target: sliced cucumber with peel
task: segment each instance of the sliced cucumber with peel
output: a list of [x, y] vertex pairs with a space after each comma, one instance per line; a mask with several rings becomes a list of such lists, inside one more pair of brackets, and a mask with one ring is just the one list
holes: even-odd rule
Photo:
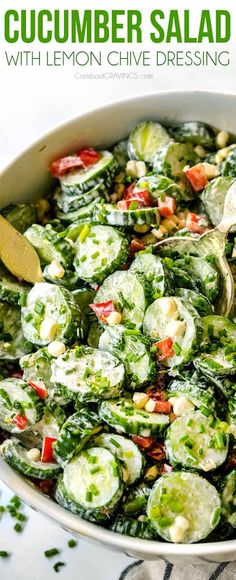
[[220, 287], [220, 280], [219, 273], [215, 266], [210, 263], [206, 258], [194, 256], [188, 256], [185, 258], [175, 260], [175, 266], [189, 273], [192, 277], [196, 278], [196, 285], [200, 284], [201, 291], [207, 298], [211, 303], [215, 301], [219, 293]]
[[31, 344], [22, 333], [21, 320], [21, 311], [18, 307], [5, 303], [0, 303], [0, 360], [5, 361], [15, 361], [24, 355], [32, 351], [32, 346]]
[[175, 289], [175, 295], [190, 303], [197, 311], [201, 317], [203, 317], [214, 314], [213, 313], [213, 307], [211, 303], [208, 299], [207, 297], [202, 294], [188, 288], [179, 288]]
[[223, 432], [216, 422], [216, 427], [211, 415], [206, 417], [201, 411], [197, 410], [184, 413], [174, 421], [168, 430], [165, 445], [167, 456], [171, 464], [178, 467], [194, 469], [204, 472], [209, 472], [216, 469], [224, 463], [228, 455], [229, 439], [228, 435]]
[[76, 254], [74, 263], [76, 271], [79, 277], [87, 282], [94, 283], [101, 283], [111, 273], [125, 264], [129, 253], [129, 243], [126, 237], [114, 227], [98, 225], [91, 227], [84, 240], [79, 235], [75, 244], [75, 250]]
[[177, 516], [182, 515], [187, 521], [187, 529], [183, 531], [181, 543], [191, 543], [198, 542], [206, 538], [219, 522], [221, 509], [221, 504], [219, 495], [215, 487], [205, 479], [196, 474], [178, 471], [163, 476], [155, 483], [150, 494], [147, 513], [151, 524], [159, 535], [166, 541], [172, 541], [170, 528], [175, 524]]
[[107, 326], [104, 331], [99, 340], [99, 350], [107, 351], [116, 356], [123, 362], [126, 372], [126, 387], [129, 389], [139, 389], [144, 385], [153, 380], [155, 376], [155, 363], [151, 356], [149, 342], [146, 338], [141, 335], [132, 334], [132, 331], [128, 331], [124, 326], [118, 325]]
[[57, 463], [37, 461], [30, 459], [29, 454], [29, 450], [23, 447], [19, 441], [15, 438], [6, 440], [1, 446], [0, 452], [5, 461], [11, 465], [15, 469], [26, 476], [35, 478], [43, 480], [46, 479], [53, 479], [57, 478], [60, 473], [61, 469]]
[[119, 514], [112, 525], [112, 530], [117, 533], [129, 536], [146, 540], [155, 540], [157, 535], [150, 525], [148, 521], [140, 521], [133, 518], [129, 517]]
[[159, 413], [150, 413], [146, 411], [137, 409], [132, 402], [127, 399], [121, 399], [116, 401], [103, 401], [100, 406], [99, 410], [99, 414], [102, 420], [120, 433], [125, 433], [129, 435], [139, 435], [143, 437], [158, 436], [165, 430], [169, 423], [169, 416]]
[[122, 210], [115, 205], [106, 203], [98, 205], [94, 206], [93, 217], [94, 221], [105, 225], [106, 224], [114, 226], [127, 227], [131, 227], [135, 225], [141, 225], [148, 224], [156, 227], [160, 221], [160, 217], [158, 208], [152, 207]]
[[185, 143], [186, 142], [190, 143], [195, 146], [201, 145], [207, 149], [215, 149], [215, 135], [214, 131], [211, 126], [205, 123], [201, 122], [191, 121], [186, 121], [188, 122], [183, 122], [169, 128], [169, 133], [176, 141]]
[[98, 162], [86, 168], [77, 169], [66, 174], [60, 179], [61, 190], [70, 195], [75, 195], [76, 193], [80, 195], [105, 182], [105, 181], [110, 184], [117, 168], [113, 155], [108, 151], [100, 151], [100, 158]]
[[93, 221], [93, 217], [96, 207], [101, 207], [97, 199], [96, 199], [84, 206], [76, 210], [65, 213], [57, 209], [56, 211], [56, 215], [58, 219], [69, 224], [68, 226], [68, 230], [73, 229], [74, 231], [74, 227], [72, 224], [72, 228], [70, 228], [71, 224], [75, 223], [77, 227], [82, 224], [86, 223], [90, 223]]
[[154, 158], [158, 150], [159, 150], [169, 142], [170, 138], [166, 130], [163, 126], [156, 122], [150, 121], [146, 121], [139, 124], [134, 128], [129, 137], [128, 144], [128, 154], [131, 159], [138, 159], [146, 162], [152, 164]]
[[76, 211], [85, 206], [89, 204], [94, 200], [99, 198], [102, 190], [102, 184], [99, 184], [90, 190], [80, 194], [80, 196], [76, 191], [74, 195], [66, 193], [60, 188], [56, 189], [53, 199], [56, 204], [57, 208], [65, 214]]
[[[40, 420], [43, 414], [43, 404], [42, 399], [40, 399], [35, 390], [26, 383], [20, 379], [14, 378], [8, 378], [0, 381], [0, 426], [7, 431], [14, 434], [22, 433], [22, 432], [31, 428]], [[15, 417], [18, 415], [23, 416], [26, 420], [26, 424], [19, 427], [15, 422]]]
[[225, 476], [223, 488], [221, 495], [222, 505], [222, 512], [228, 523], [234, 528], [236, 528], [236, 511], [235, 507], [236, 503], [236, 469], [233, 469], [230, 473]]
[[23, 371], [23, 379], [27, 382], [31, 381], [38, 383], [43, 383], [47, 388], [50, 394], [53, 388], [53, 384], [50, 379], [51, 379], [51, 367], [52, 357], [49, 353], [47, 348], [42, 348], [34, 352], [29, 354], [22, 357], [19, 362], [20, 366]]
[[53, 260], [57, 260], [64, 266], [68, 266], [72, 264], [74, 257], [74, 253], [73, 249], [70, 244], [66, 239], [61, 237], [49, 226], [42, 226], [37, 224], [33, 224], [29, 229], [27, 229], [24, 235], [33, 246], [37, 252], [41, 260], [42, 264], [50, 264]]
[[141, 476], [145, 461], [137, 446], [132, 440], [116, 434], [110, 433], [101, 433], [94, 439], [93, 444], [98, 447], [104, 447], [110, 450], [121, 464], [121, 476], [126, 486], [133, 485]]
[[204, 374], [210, 377], [220, 378], [223, 377], [234, 376], [236, 373], [236, 368], [235, 353], [230, 354], [226, 354], [224, 348], [217, 348], [216, 344], [216, 349], [210, 352], [204, 352], [193, 360], [194, 366]]
[[81, 509], [87, 510], [92, 518], [93, 516], [95, 520], [105, 520], [111, 517], [118, 505], [123, 493], [123, 487], [120, 476], [119, 466], [115, 457], [109, 450], [102, 447], [92, 447], [82, 452], [65, 466], [63, 477], [63, 482], [66, 493], [70, 499], [81, 507]]
[[205, 408], [213, 413], [215, 412], [216, 400], [215, 391], [212, 385], [211, 385], [206, 388], [206, 386], [203, 382], [203, 385], [200, 378], [198, 383], [190, 379], [185, 381], [177, 379], [171, 382], [167, 390], [167, 394], [168, 398], [176, 397], [177, 398], [184, 396], [190, 401], [199, 409]]
[[53, 446], [53, 454], [58, 464], [59, 464], [63, 467], [76, 455], [80, 452], [92, 436], [102, 429], [101, 422], [98, 414], [86, 408], [81, 408], [80, 410], [69, 417], [63, 425], [56, 441]]
[[[182, 299], [175, 297], [170, 297], [171, 303], [173, 307], [173, 313], [169, 315], [165, 315], [163, 308], [163, 298], [157, 299], [147, 308], [144, 319], [143, 326], [143, 332], [154, 342], [160, 341], [166, 338], [172, 338], [173, 345], [177, 344], [177, 347], [173, 346], [174, 354], [168, 358], [166, 364], [172, 367], [178, 366], [191, 360], [195, 351], [199, 348], [199, 343], [202, 333], [202, 326], [201, 319], [198, 313], [190, 303], [186, 302]], [[176, 323], [181, 323], [182, 327]]]
[[[66, 343], [71, 342], [81, 330], [81, 313], [79, 307], [74, 299], [72, 294], [67, 289], [48, 283], [36, 283], [32, 289], [28, 294], [26, 304], [22, 309], [22, 317], [21, 317], [23, 333], [27, 340], [38, 346], [45, 346], [53, 340], [63, 341]], [[42, 322], [46, 320], [53, 321], [56, 326], [53, 338], [41, 338], [40, 330]]]
[[154, 165], [154, 172], [164, 175], [177, 183], [181, 190], [183, 198], [187, 201], [192, 199], [197, 196], [193, 192], [190, 185], [183, 172], [184, 168], [188, 165], [193, 166], [197, 164], [199, 160], [191, 144], [185, 143], [171, 142], [158, 152], [154, 160], [153, 167]]
[[[206, 212], [213, 226], [217, 226], [220, 222], [223, 216], [223, 212], [225, 197], [227, 192], [231, 186], [235, 182], [235, 178], [231, 177], [226, 177], [220, 176], [212, 180], [208, 184], [201, 194], [201, 198], [203, 202]], [[236, 231], [236, 227], [234, 225], [230, 231]]]
[[220, 343], [226, 344], [231, 343], [235, 343], [236, 339], [236, 324], [227, 318], [223, 316], [213, 315], [204, 316], [202, 320], [203, 326], [203, 334], [202, 343], [212, 343], [212, 340], [216, 340]]
[[150, 296], [151, 290], [150, 286], [146, 284], [142, 277], [138, 274], [130, 271], [116, 271], [116, 272], [107, 277], [98, 291], [94, 300], [95, 303], [100, 303], [112, 300], [117, 308], [121, 313], [122, 318], [121, 322], [123, 325], [138, 329], [142, 326], [145, 310], [150, 300]]
[[35, 204], [29, 204], [24, 203], [20, 204], [11, 204], [3, 209], [2, 208], [1, 213], [6, 220], [22, 234], [33, 224], [37, 221], [37, 210]]
[[18, 282], [17, 278], [16, 278], [5, 268], [3, 264], [0, 264], [0, 302], [6, 302], [15, 306], [17, 306], [22, 295], [22, 293], [26, 295], [30, 288], [30, 285], [24, 285]]
[[174, 281], [172, 271], [168, 270], [162, 258], [151, 253], [152, 252], [145, 251], [143, 252], [139, 252], [136, 256], [130, 267], [130, 272], [137, 272], [143, 275], [150, 284], [153, 290], [153, 294], [155, 298], [160, 297], [164, 295], [169, 295], [173, 293]]
[[135, 192], [146, 190], [150, 192], [153, 203], [157, 205], [159, 199], [160, 199], [164, 196], [169, 196], [174, 198], [177, 204], [181, 202], [183, 198], [181, 190], [177, 183], [167, 177], [163, 175], [159, 175], [155, 173], [144, 176], [139, 179], [136, 183], [133, 190]]
[[52, 364], [52, 373], [51, 380], [62, 389], [65, 395], [75, 400], [77, 399], [82, 402], [97, 402], [103, 399], [115, 397], [119, 397], [123, 385], [125, 372], [123, 364], [115, 357], [109, 353], [87, 347], [78, 347], [73, 350], [69, 350], [64, 354], [58, 357]]

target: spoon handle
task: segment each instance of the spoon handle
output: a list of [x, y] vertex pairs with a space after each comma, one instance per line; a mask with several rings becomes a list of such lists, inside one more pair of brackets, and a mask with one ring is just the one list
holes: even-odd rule
[[0, 214], [0, 259], [11, 273], [17, 277], [32, 283], [43, 281], [42, 273], [38, 256], [34, 248], [23, 235], [19, 232], [4, 218]]
[[225, 197], [223, 215], [221, 221], [216, 228], [219, 232], [224, 233], [226, 234], [231, 228], [232, 226], [236, 224], [236, 180], [229, 189]]

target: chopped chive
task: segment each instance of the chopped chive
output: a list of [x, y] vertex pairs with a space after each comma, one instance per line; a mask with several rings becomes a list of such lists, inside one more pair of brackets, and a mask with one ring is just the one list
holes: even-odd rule
[[188, 442], [189, 436], [187, 433], [186, 435], [184, 435], [179, 438], [179, 442], [181, 443], [185, 443], [187, 440]]
[[218, 431], [215, 435], [215, 440], [219, 449], [223, 449], [225, 445], [225, 442], [223, 433], [219, 432]]
[[73, 539], [69, 539], [67, 543], [69, 548], [73, 548], [77, 546], [77, 541]]
[[11, 498], [11, 499], [9, 503], [11, 504], [15, 504], [14, 505], [17, 509], [21, 507], [21, 501], [19, 497], [15, 495]]
[[96, 259], [100, 254], [100, 252], [98, 251], [93, 254], [91, 256], [92, 259]]
[[34, 307], [34, 311], [38, 314], [43, 314], [43, 313], [45, 309], [45, 307], [43, 303], [39, 300], [37, 300]]
[[23, 291], [22, 291], [19, 298], [18, 304], [23, 307], [25, 307], [27, 302], [27, 293]]
[[183, 510], [183, 504], [180, 503], [180, 502], [172, 500], [173, 501], [170, 501], [168, 505], [172, 512], [173, 511], [175, 513], [181, 513]]
[[180, 345], [176, 342], [174, 342], [173, 345], [173, 350], [177, 357], [178, 356], [181, 354], [181, 349]]
[[84, 263], [82, 262], [86, 261], [87, 258], [86, 255], [84, 255], [80, 258], [80, 262]]
[[203, 448], [199, 448], [198, 455], [199, 453], [199, 457], [203, 457], [204, 453], [204, 452]]
[[172, 524], [172, 520], [169, 518], [165, 516], [161, 516], [158, 520], [158, 522], [159, 526], [165, 528], [163, 527], [168, 527]]
[[45, 557], [47, 558], [51, 558], [60, 553], [60, 550], [56, 548], [51, 548], [53, 549], [46, 550], [44, 553]]
[[202, 424], [200, 424], [198, 429], [200, 433], [205, 433], [205, 428], [204, 424], [200, 423]]
[[221, 508], [219, 507], [218, 507], [214, 509], [211, 519], [210, 524], [213, 527], [215, 527], [218, 522], [218, 521], [220, 517], [221, 512]]
[[129, 210], [136, 210], [138, 207], [138, 202], [136, 201], [131, 201], [129, 206]]
[[18, 523], [16, 523], [14, 527], [14, 529], [17, 533], [21, 533], [23, 529], [22, 525]]
[[100, 466], [96, 466], [94, 467], [90, 470], [91, 475], [92, 474], [98, 473], [101, 469], [101, 468]]
[[5, 558], [9, 557], [10, 555], [7, 551], [1, 550], [0, 553], [0, 557]]
[[82, 230], [79, 235], [79, 239], [81, 243], [83, 243], [87, 237], [90, 231], [90, 226], [87, 224], [85, 224]]
[[91, 491], [88, 490], [86, 493], [86, 500], [87, 502], [91, 502], [92, 500], [92, 495]]
[[99, 493], [99, 491], [95, 485], [95, 484], [92, 483], [90, 486], [90, 490], [93, 495], [97, 496]]
[[115, 439], [111, 438], [110, 439], [110, 443], [116, 447], [116, 448], [120, 448], [121, 447], [120, 443], [118, 443]]
[[27, 521], [27, 517], [23, 514], [21, 513], [17, 513], [16, 515], [16, 519], [19, 521]]
[[90, 464], [94, 464], [97, 463], [98, 459], [97, 456], [89, 455], [88, 456], [88, 461]]
[[61, 567], [65, 566], [65, 563], [63, 562], [58, 561], [60, 562], [55, 563], [53, 567], [54, 571], [57, 573], [59, 572]]
[[0, 505], [0, 513], [4, 513], [6, 510], [6, 508], [4, 506]]
[[192, 426], [193, 424], [193, 419], [190, 418], [187, 422], [186, 425], [188, 426]]

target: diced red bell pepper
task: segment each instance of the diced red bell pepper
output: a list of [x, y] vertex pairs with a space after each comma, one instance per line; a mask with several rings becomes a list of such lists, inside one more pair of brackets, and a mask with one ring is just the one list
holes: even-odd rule
[[59, 178], [61, 177], [70, 171], [70, 170], [83, 167], [83, 163], [81, 159], [75, 155], [71, 155], [57, 160], [51, 164], [50, 168], [50, 172], [53, 177]]
[[53, 443], [57, 440], [55, 439], [57, 438], [45, 436], [43, 440], [42, 451], [41, 457], [41, 461], [45, 463], [52, 462], [54, 462], [53, 449]]
[[172, 407], [171, 403], [167, 401], [163, 401], [159, 400], [160, 401], [155, 401], [155, 407], [153, 412], [166, 414], [170, 414], [172, 409]]
[[132, 182], [127, 188], [126, 186], [124, 198], [127, 199], [129, 199], [130, 194], [132, 193], [134, 188], [136, 184], [135, 180], [134, 182]]
[[97, 163], [101, 157], [101, 154], [93, 148], [84, 148], [77, 152], [76, 155], [82, 162], [85, 168], [89, 166]]
[[206, 175], [205, 169], [203, 164], [199, 163], [199, 164], [185, 170], [184, 171], [185, 174], [192, 187], [195, 192], [199, 192], [201, 191], [207, 186], [208, 182]]
[[163, 200], [160, 198], [158, 198], [158, 206], [159, 212], [161, 217], [169, 217], [174, 215], [176, 208], [175, 201], [173, 197], [165, 195], [164, 200]]
[[115, 305], [114, 304], [112, 300], [109, 300], [109, 301], [101, 303], [93, 304], [89, 304], [90, 308], [94, 311], [96, 315], [102, 322], [107, 323], [107, 318], [111, 313], [116, 311]]
[[130, 244], [130, 255], [133, 256], [134, 256], [134, 254], [145, 249], [145, 247], [144, 243], [140, 240], [136, 238], [133, 238]]
[[201, 225], [202, 220], [206, 221], [206, 217], [202, 215], [198, 215], [198, 214], [192, 212], [188, 212], [186, 220], [186, 227], [190, 232], [198, 234], [202, 234], [208, 230], [208, 226]]
[[101, 156], [100, 153], [91, 148], [85, 149], [85, 148], [80, 150], [74, 155], [64, 157], [59, 159], [52, 163], [50, 167], [50, 171], [53, 177], [57, 177], [58, 178], [69, 172], [70, 170], [75, 169], [81, 167], [87, 167], [96, 163], [97, 163]]
[[13, 371], [10, 373], [10, 377], [15, 378], [22, 379], [23, 375], [23, 371], [21, 370], [17, 370], [19, 371]]
[[132, 436], [132, 438], [133, 442], [140, 446], [143, 449], [147, 449], [151, 447], [155, 442], [155, 438], [153, 437], [146, 437], [136, 436]]
[[166, 338], [162, 340], [155, 343], [155, 344], [160, 352], [159, 357], [158, 355], [159, 360], [164, 360], [173, 356], [174, 355], [173, 346], [173, 342], [171, 338]]
[[128, 193], [126, 191], [125, 196], [125, 200], [128, 201], [137, 201], [139, 207], [150, 207], [154, 204], [153, 203], [150, 193], [148, 190], [142, 190], [134, 192], [133, 190]]
[[15, 415], [13, 419], [13, 423], [21, 430], [24, 430], [26, 427], [28, 423], [28, 419], [25, 416], [21, 415], [19, 413]]
[[153, 459], [157, 461], [161, 461], [161, 460], [165, 459], [166, 455], [165, 453], [164, 444], [160, 443], [157, 443], [154, 447], [149, 450], [147, 450], [147, 455]]
[[37, 393], [40, 398], [42, 399], [46, 399], [48, 396], [48, 392], [43, 382], [42, 381], [37, 383], [30, 380], [29, 379], [28, 383]]

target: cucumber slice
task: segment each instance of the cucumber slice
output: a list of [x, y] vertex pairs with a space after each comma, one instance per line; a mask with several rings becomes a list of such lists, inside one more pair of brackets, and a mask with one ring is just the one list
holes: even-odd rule
[[202, 257], [192, 256], [187, 256], [187, 257], [175, 260], [175, 266], [184, 270], [192, 276], [196, 277], [196, 282], [200, 283], [203, 294], [207, 297], [210, 302], [214, 302], [219, 294], [220, 286], [219, 272], [217, 270], [208, 260]]
[[61, 190], [70, 195], [74, 195], [76, 194], [80, 195], [106, 182], [109, 186], [117, 168], [114, 158], [111, 152], [107, 151], [100, 151], [101, 156], [98, 162], [86, 168], [77, 169], [66, 174], [60, 179]]
[[17, 439], [13, 438], [14, 439], [9, 439], [4, 442], [1, 447], [1, 454], [5, 461], [11, 465], [15, 469], [26, 476], [35, 478], [43, 480], [48, 479], [53, 479], [57, 478], [61, 470], [60, 466], [55, 463], [47, 463], [40, 461], [34, 461], [30, 459], [28, 453], [30, 451], [23, 447]]
[[135, 192], [146, 190], [150, 192], [153, 202], [156, 206], [158, 199], [165, 195], [173, 197], [176, 201], [178, 203], [183, 200], [183, 196], [180, 187], [174, 181], [163, 175], [158, 175], [154, 173], [141, 178], [137, 181], [133, 190]]
[[139, 435], [144, 437], [155, 436], [159, 436], [169, 424], [169, 419], [168, 415], [157, 413], [150, 413], [146, 411], [136, 409], [132, 401], [124, 399], [121, 399], [117, 401], [103, 401], [100, 406], [99, 411], [99, 415], [103, 421], [119, 432], [126, 433], [130, 435]]
[[100, 337], [99, 342], [99, 349], [109, 352], [120, 359], [124, 364], [126, 372], [126, 382], [127, 388], [135, 389], [140, 388], [147, 383], [154, 380], [156, 368], [151, 356], [149, 342], [144, 336], [129, 333], [126, 333], [126, 328], [120, 325], [116, 325], [112, 327], [108, 326]]
[[173, 293], [174, 281], [172, 271], [168, 270], [162, 258], [156, 256], [146, 250], [145, 252], [139, 252], [136, 256], [130, 267], [130, 272], [137, 272], [143, 275], [150, 284], [153, 290], [153, 297], [155, 298], [160, 297], [164, 295], [169, 295]]
[[3, 264], [0, 264], [0, 301], [17, 306], [20, 298], [22, 294], [26, 294], [29, 290], [31, 286], [20, 284], [14, 276], [5, 268]]
[[98, 184], [97, 186], [90, 190], [86, 192], [79, 194], [75, 191], [74, 195], [66, 193], [59, 187], [56, 190], [53, 198], [56, 205], [63, 213], [67, 213], [76, 211], [85, 206], [89, 204], [94, 200], [99, 198], [101, 194], [102, 190], [102, 185]]
[[64, 485], [63, 480], [63, 476], [59, 476], [54, 493], [55, 501], [64, 508], [81, 517], [92, 522], [98, 522], [102, 519], [100, 513], [99, 515], [92, 513], [88, 510], [85, 509], [70, 497], [67, 492]]
[[76, 254], [74, 264], [77, 273], [79, 277], [87, 282], [94, 283], [102, 283], [106, 277], [125, 264], [129, 253], [129, 241], [123, 234], [113, 227], [98, 225], [91, 227], [85, 239], [78, 237], [75, 246], [75, 250]]
[[[227, 192], [231, 185], [235, 182], [235, 178], [229, 177], [224, 177], [220, 176], [215, 179], [211, 180], [210, 182], [201, 194], [201, 198], [204, 204], [205, 209], [208, 216], [214, 227], [219, 224], [223, 216], [223, 212], [225, 197]], [[234, 225], [231, 231], [236, 231], [236, 227]]]
[[148, 505], [148, 516], [152, 525], [158, 534], [166, 541], [171, 541], [170, 527], [174, 524], [177, 516], [181, 515], [187, 519], [188, 527], [183, 535], [182, 543], [191, 543], [200, 541], [207, 537], [219, 522], [220, 516], [220, 498], [217, 491], [214, 486], [205, 479], [196, 474], [178, 471], [165, 475], [158, 479], [154, 485], [150, 494]]
[[68, 351], [52, 362], [52, 372], [51, 381], [64, 388], [65, 395], [83, 402], [87, 401], [92, 402], [97, 402], [102, 399], [118, 397], [120, 394], [124, 380], [124, 367], [117, 358], [109, 353], [87, 347], [77, 347], [76, 349]]
[[184, 300], [184, 302], [189, 302], [197, 311], [201, 317], [203, 317], [214, 314], [213, 313], [213, 307], [209, 300], [202, 294], [194, 291], [194, 290], [183, 288], [179, 288], [175, 290], [176, 295]]
[[121, 476], [125, 484], [129, 486], [136, 482], [141, 476], [144, 465], [144, 458], [133, 441], [120, 435], [107, 433], [102, 433], [95, 438], [94, 445], [98, 447], [104, 447], [110, 450], [115, 456], [121, 464], [122, 467]]
[[181, 397], [183, 394], [189, 400], [198, 408], [202, 409], [203, 408], [210, 410], [214, 413], [216, 404], [214, 387], [210, 386], [206, 387], [206, 385], [201, 383], [199, 378], [199, 384], [190, 380], [183, 381], [178, 379], [171, 382], [167, 390], [167, 394], [168, 398], [175, 397]]
[[112, 525], [111, 529], [115, 532], [133, 537], [147, 540], [151, 540], [156, 539], [157, 533], [156, 535], [154, 531], [150, 526], [149, 522], [141, 521], [119, 514]]
[[59, 261], [63, 266], [67, 266], [72, 264], [74, 257], [74, 253], [73, 249], [70, 244], [66, 239], [62, 238], [49, 226], [44, 227], [37, 224], [33, 224], [24, 234], [28, 241], [33, 245], [37, 252], [41, 260], [42, 264], [50, 264], [54, 260]]
[[88, 334], [87, 339], [88, 346], [95, 349], [98, 348], [99, 342], [100, 337], [103, 331], [102, 327], [100, 325], [97, 321], [98, 320], [93, 320], [90, 325]]
[[0, 360], [8, 361], [13, 361], [32, 351], [32, 345], [24, 337], [22, 333], [21, 322], [21, 310], [15, 306], [4, 303], [0, 303]]
[[215, 134], [211, 126], [205, 123], [201, 122], [191, 121], [186, 122], [182, 122], [170, 127], [169, 130], [170, 135], [177, 141], [183, 143], [188, 142], [195, 146], [200, 145], [209, 149], [215, 149]]
[[123, 513], [127, 516], [132, 517], [136, 517], [140, 514], [145, 514], [149, 495], [150, 495], [151, 487], [145, 483], [141, 483], [135, 487], [131, 488], [127, 496], [123, 505]]
[[[91, 322], [95, 322], [97, 325], [97, 320], [95, 314], [94, 316], [91, 310], [90, 305], [93, 301], [95, 297], [96, 293], [93, 289], [88, 286], [84, 286], [83, 288], [78, 288], [72, 292], [74, 298], [80, 309], [82, 314], [83, 328], [83, 333], [85, 338], [88, 338], [89, 330], [91, 327]], [[93, 347], [97, 348], [99, 342]], [[91, 346], [94, 346], [91, 344], [87, 343]]]
[[58, 464], [64, 467], [74, 456], [78, 454], [93, 435], [101, 430], [101, 421], [97, 413], [85, 408], [81, 408], [80, 410], [69, 417], [63, 425], [58, 438], [53, 447], [53, 454]]
[[[38, 346], [45, 346], [53, 340], [60, 340], [67, 343], [76, 338], [76, 334], [81, 330], [80, 326], [81, 320], [81, 313], [71, 293], [67, 289], [48, 283], [36, 283], [32, 290], [28, 293], [26, 306], [22, 308], [22, 328], [24, 335], [29, 341]], [[41, 323], [46, 320], [53, 320], [57, 326], [54, 337], [48, 338], [41, 338], [40, 333]]]
[[191, 360], [195, 351], [199, 348], [199, 342], [202, 332], [202, 325], [200, 316], [193, 306], [189, 302], [185, 302], [181, 299], [176, 297], [170, 297], [169, 302], [172, 313], [166, 314], [163, 308], [163, 300], [168, 301], [168, 298], [161, 298], [156, 300], [147, 308], [144, 319], [143, 326], [143, 332], [154, 342], [167, 338], [171, 338], [174, 345], [178, 344], [177, 348], [173, 346], [175, 354], [168, 359], [166, 364], [171, 367], [175, 367]]
[[129, 271], [116, 271], [116, 272], [107, 277], [107, 278], [97, 292], [94, 302], [97, 303], [105, 302], [110, 300], [114, 301], [117, 308], [121, 313], [122, 317], [122, 324], [129, 327], [138, 329], [142, 326], [145, 310], [148, 304], [150, 296], [150, 287], [145, 283], [140, 275]]
[[213, 315], [203, 317], [202, 321], [203, 325], [203, 335], [202, 342], [203, 344], [212, 343], [213, 339], [220, 343], [223, 344], [235, 343], [236, 339], [236, 324], [223, 316]]
[[140, 123], [134, 128], [129, 137], [128, 144], [128, 154], [131, 159], [139, 159], [151, 164], [158, 150], [159, 150], [169, 142], [170, 140], [169, 136], [166, 130], [163, 126], [156, 122], [150, 121], [147, 121]]
[[44, 383], [50, 393], [53, 388], [53, 384], [50, 379], [51, 377], [51, 367], [52, 357], [49, 353], [47, 348], [42, 348], [34, 352], [29, 354], [22, 357], [19, 362], [20, 366], [23, 371], [23, 379], [27, 382], [31, 381], [34, 382]]
[[97, 520], [105, 520], [110, 517], [117, 507], [122, 496], [123, 488], [119, 473], [119, 466], [114, 455], [107, 449], [100, 447], [93, 447], [82, 452], [65, 466], [63, 477], [63, 481], [66, 492], [71, 500], [86, 510]]
[[128, 226], [149, 224], [155, 226], [159, 225], [160, 220], [159, 211], [157, 208], [146, 208], [123, 210], [118, 209], [116, 205], [105, 203], [98, 205], [94, 206], [93, 219], [94, 221], [102, 224], [106, 224], [114, 226], [128, 227]]
[[193, 149], [192, 145], [187, 143], [176, 143], [170, 142], [168, 145], [158, 152], [154, 160], [153, 167], [154, 165], [154, 171], [169, 178], [178, 183], [185, 200], [189, 199], [190, 200], [196, 197], [191, 188], [183, 172], [184, 167], [188, 165], [192, 166], [198, 163], [199, 159]]
[[121, 169], [125, 169], [128, 161], [129, 160], [127, 148], [128, 146], [128, 140], [123, 140], [119, 142], [118, 142], [113, 149], [112, 153], [118, 165]]
[[225, 354], [224, 348], [215, 349], [214, 351], [207, 353], [204, 352], [193, 360], [194, 366], [204, 374], [205, 374], [211, 378], [212, 376], [218, 378], [230, 376], [236, 374], [236, 369], [235, 354]]
[[236, 399], [235, 394], [236, 386], [234, 383], [234, 390], [233, 395], [234, 395], [233, 397], [231, 392], [231, 396], [228, 401], [228, 409], [227, 420], [230, 425], [236, 425]]
[[3, 209], [2, 208], [1, 213], [6, 220], [21, 233], [23, 234], [31, 225], [37, 221], [37, 215], [36, 206], [33, 204], [26, 204], [22, 203], [17, 205], [11, 204]]
[[236, 468], [225, 477], [223, 490], [221, 495], [222, 507], [222, 512], [228, 523], [234, 528], [236, 528], [236, 512], [235, 508], [236, 500], [235, 502], [236, 492]]
[[229, 437], [216, 424], [216, 427], [212, 426], [212, 416], [205, 416], [198, 410], [185, 413], [175, 420], [168, 430], [165, 442], [165, 446], [168, 458], [172, 465], [208, 472], [216, 469], [224, 463], [228, 455]]
[[[100, 207], [100, 204], [99, 204], [97, 199], [96, 199], [89, 204], [78, 209], [77, 210], [65, 213], [61, 211], [57, 210], [56, 209], [56, 214], [57, 218], [63, 222], [69, 222], [69, 224], [72, 222], [76, 222], [77, 228], [80, 224], [89, 223], [92, 221], [94, 212], [97, 206]], [[71, 226], [68, 226], [68, 230], [69, 228]]]
[[56, 278], [51, 276], [50, 273], [50, 265], [48, 265], [44, 267], [43, 272], [43, 276], [44, 280], [45, 280], [51, 284], [53, 284], [67, 288], [69, 290], [74, 290], [76, 289], [83, 284], [78, 275], [74, 270], [66, 269], [63, 278]]
[[236, 150], [234, 149], [233, 149], [226, 159], [222, 165], [223, 172], [223, 176], [225, 176], [236, 177]]
[[[43, 405], [42, 401], [38, 396], [35, 390], [27, 385], [24, 381], [14, 378], [9, 378], [0, 381], [0, 426], [7, 431], [16, 434], [21, 433], [25, 430], [30, 428], [38, 422], [42, 416], [43, 412]], [[12, 421], [17, 414], [23, 415], [27, 419], [27, 423], [25, 427], [21, 429]]]

